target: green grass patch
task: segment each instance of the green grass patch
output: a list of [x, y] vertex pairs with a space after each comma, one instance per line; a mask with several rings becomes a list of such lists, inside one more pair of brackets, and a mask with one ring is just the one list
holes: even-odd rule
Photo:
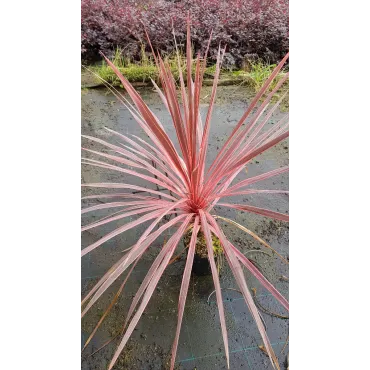
[[[134, 62], [129, 59], [124, 57], [121, 49], [117, 48], [114, 56], [112, 60], [113, 63], [130, 82], [150, 82], [151, 79], [159, 83], [159, 74], [157, 68], [153, 59], [147, 56], [142, 48], [141, 59], [139, 62]], [[100, 77], [96, 77], [97, 82], [101, 82], [104, 80], [115, 86], [121, 86], [119, 79], [104, 60], [100, 65], [89, 68]], [[172, 54], [164, 57], [164, 62], [169, 65], [171, 71], [176, 81], [178, 81], [180, 76], [178, 68], [178, 64], [176, 55]], [[186, 79], [186, 75], [185, 58], [181, 53], [180, 58], [184, 79]], [[215, 65], [206, 68], [205, 73], [206, 76], [212, 76], [215, 72]], [[193, 73], [195, 73], [195, 63], [193, 69]]]
[[[250, 62], [248, 66], [248, 71], [244, 71], [240, 70], [232, 72], [233, 76], [245, 79], [245, 83], [253, 88], [257, 92], [259, 91], [265, 82], [269, 77], [273, 71], [277, 64], [268, 64], [261, 61], [257, 61], [255, 62]], [[279, 81], [285, 76], [287, 72], [283, 69], [276, 77], [271, 84], [268, 90], [269, 93], [274, 89]], [[283, 93], [288, 90], [289, 85], [288, 78], [278, 91], [276, 95], [279, 95], [279, 93]]]
[[[131, 82], [135, 82], [150, 83], [151, 79], [159, 83], [159, 74], [153, 59], [147, 56], [142, 47], [141, 59], [139, 62], [135, 62], [123, 56], [122, 50], [117, 48], [112, 61], [126, 78]], [[227, 79], [235, 80], [235, 85], [248, 86], [257, 93], [268, 78], [277, 64], [268, 64], [260, 60], [247, 63], [247, 70], [236, 70], [232, 71], [226, 70], [221, 71], [220, 80]], [[110, 68], [104, 60], [100, 65], [89, 67], [97, 76], [96, 81], [101, 84], [103, 79], [114, 86], [122, 86], [120, 81], [111, 68]], [[164, 56], [164, 60], [169, 67], [176, 81], [179, 81], [179, 73], [177, 59], [175, 54]], [[288, 79], [281, 87], [274, 96], [272, 100], [274, 103], [288, 90], [289, 84]], [[287, 72], [283, 69], [273, 81], [268, 90], [267, 93], [271, 92], [279, 81]], [[216, 67], [217, 66], [213, 65], [206, 68], [205, 73], [205, 79], [212, 79], [215, 73]], [[180, 54], [181, 65], [185, 81], [186, 81], [186, 73], [185, 60], [184, 56]], [[281, 104], [283, 110], [288, 110], [289, 99], [287, 94]], [[195, 63], [192, 72], [195, 73]]]
[[[249, 62], [248, 65], [248, 71], [234, 71], [233, 75], [238, 77], [244, 79], [244, 83], [250, 86], [257, 93], [271, 74], [276, 66], [276, 64], [268, 64], [260, 60], [259, 61]], [[273, 103], [277, 102], [289, 89], [289, 77], [274, 95], [272, 99]], [[269, 87], [266, 93], [261, 98], [262, 101], [276, 86], [279, 81], [286, 75], [287, 71], [283, 69], [278, 74], [272, 82]], [[280, 104], [280, 110], [287, 111], [289, 107], [289, 97], [288, 92]]]

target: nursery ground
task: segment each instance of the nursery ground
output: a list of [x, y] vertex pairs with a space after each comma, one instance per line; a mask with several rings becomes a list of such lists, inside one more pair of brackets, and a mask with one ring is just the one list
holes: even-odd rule
[[[181, 259], [167, 268], [138, 325], [116, 364], [115, 369], [146, 370], [168, 369], [170, 352], [176, 329], [178, 296], [186, 254]], [[184, 316], [176, 362], [177, 369], [215, 370], [227, 368], [215, 296], [211, 295], [209, 305], [207, 299], [214, 289], [212, 276], [200, 277], [192, 276]], [[225, 262], [220, 279], [223, 295], [230, 350], [230, 368], [254, 370], [272, 369], [269, 359], [257, 346], [263, 344], [257, 328], [240, 293], [226, 288], [238, 288]], [[93, 356], [88, 356], [121, 330], [131, 300], [163, 242], [163, 238], [155, 242], [135, 269], [118, 301], [90, 344], [82, 354], [82, 369], [106, 369], [118, 343], [114, 341]], [[83, 89], [82, 94], [82, 134], [95, 136], [115, 142], [115, 138], [104, 130], [105, 126], [125, 134], [134, 134], [146, 140], [146, 136], [127, 110], [105, 89]], [[252, 93], [244, 87], [226, 86], [219, 88], [217, 101], [213, 114], [207, 161], [209, 165], [247, 107]], [[82, 296], [86, 293], [121, 255], [123, 250], [134, 244], [148, 224], [144, 224], [109, 241], [82, 258]], [[288, 268], [268, 250], [235, 226], [219, 221], [226, 234], [240, 250], [259, 265], [266, 276], [284, 296], [288, 298]], [[288, 224], [251, 214], [215, 206], [215, 213], [234, 220], [258, 234], [282, 255], [289, 258], [288, 244], [289, 228]], [[288, 164], [288, 142], [284, 141], [253, 160], [248, 166], [248, 173], [242, 172], [235, 181], [280, 167]], [[288, 344], [280, 354], [288, 337], [288, 321], [262, 313], [269, 337], [284, 370], [289, 348]], [[122, 281], [123, 277], [115, 282], [111, 288], [90, 311], [82, 321], [82, 344], [84, 343], [107, 307]], [[230, 203], [246, 203], [288, 213], [288, 195], [249, 195], [226, 199]], [[128, 182], [144, 186], [144, 181], [131, 176], [82, 165], [82, 182]], [[176, 133], [169, 116], [159, 98], [150, 88], [138, 90], [155, 114], [159, 117], [170, 137], [175, 141]], [[283, 315], [288, 315], [270, 294], [245, 270], [249, 289], [256, 288], [258, 302], [270, 310]], [[82, 234], [82, 248], [87, 246], [126, 221], [107, 226], [89, 230]], [[268, 189], [289, 189], [288, 173], [253, 186]], [[210, 90], [207, 86], [202, 93], [202, 116], [206, 111]], [[109, 213], [84, 214], [83, 225]], [[103, 147], [82, 138], [82, 146], [95, 150]], [[277, 112], [268, 123], [267, 128], [277, 122], [285, 113]], [[94, 194], [94, 189], [83, 189], [83, 195]], [[259, 253], [254, 250], [261, 250], [269, 254]], [[180, 245], [176, 254], [184, 248]], [[85, 201], [84, 206], [94, 203]]]

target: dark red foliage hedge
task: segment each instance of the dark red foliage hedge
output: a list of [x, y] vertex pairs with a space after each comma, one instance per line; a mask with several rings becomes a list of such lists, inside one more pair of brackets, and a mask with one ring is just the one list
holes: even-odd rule
[[288, 50], [289, 27], [288, 0], [168, 0], [82, 0], [81, 18], [82, 22], [82, 57], [87, 60], [97, 57], [100, 50], [109, 55], [118, 46], [124, 49], [124, 54], [135, 59], [140, 58], [141, 43], [147, 44], [144, 32], [144, 24], [148, 32], [154, 48], [166, 52], [172, 52], [174, 47], [172, 28], [173, 22], [178, 43], [184, 44], [186, 29], [186, 23], [187, 11], [190, 10], [192, 23], [192, 40], [196, 51], [202, 50], [207, 43], [211, 29], [213, 29], [213, 36], [211, 46], [211, 56], [215, 57], [220, 42], [227, 45], [226, 64], [233, 65], [241, 65], [243, 58], [256, 56], [261, 57], [271, 62], [275, 62], [283, 57]]

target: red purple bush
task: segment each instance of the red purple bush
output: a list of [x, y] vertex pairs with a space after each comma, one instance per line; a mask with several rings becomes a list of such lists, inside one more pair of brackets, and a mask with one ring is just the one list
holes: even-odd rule
[[146, 40], [143, 23], [155, 48], [164, 52], [173, 52], [174, 45], [172, 33], [172, 21], [179, 44], [184, 44], [186, 32], [186, 21], [187, 11], [190, 10], [193, 27], [192, 40], [196, 51], [201, 51], [205, 46], [209, 37], [209, 30], [213, 28], [213, 35], [210, 52], [211, 59], [215, 59], [219, 43], [227, 44], [227, 52], [225, 56], [226, 65], [241, 64], [244, 57], [258, 56], [274, 63], [282, 58], [288, 50], [288, 29], [289, 25], [288, 0], [182, 0], [176, 1], [154, 0], [82, 0], [81, 20], [82, 34], [82, 58], [87, 59], [95, 58], [100, 50], [109, 55], [118, 46], [123, 48], [126, 55], [134, 59], [139, 59], [141, 43], [146, 44]]

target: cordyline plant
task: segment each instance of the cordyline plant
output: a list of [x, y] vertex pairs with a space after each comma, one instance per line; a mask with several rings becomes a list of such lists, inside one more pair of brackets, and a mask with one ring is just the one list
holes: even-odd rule
[[[243, 273], [242, 266], [246, 267], [277, 300], [288, 310], [288, 302], [261, 273], [225, 236], [211, 211], [215, 205], [241, 210], [288, 222], [288, 215], [257, 207], [241, 204], [220, 203], [220, 199], [236, 195], [259, 193], [287, 193], [286, 191], [245, 189], [250, 185], [288, 171], [288, 167], [281, 168], [231, 184], [236, 177], [246, 166], [250, 160], [288, 137], [286, 117], [267, 131], [262, 129], [277, 108], [281, 99], [273, 107], [269, 107], [270, 100], [287, 78], [287, 73], [261, 103], [257, 104], [267, 91], [271, 83], [286, 62], [288, 55], [276, 67], [235, 127], [210, 167], [206, 170], [205, 165], [212, 112], [214, 106], [221, 62], [225, 51], [219, 48], [213, 86], [208, 110], [204, 123], [200, 114], [200, 96], [208, 49], [202, 59], [199, 55], [193, 62], [190, 37], [190, 22], [188, 22], [186, 63], [187, 71], [186, 77], [182, 75], [181, 61], [178, 57], [181, 101], [178, 101], [176, 85], [168, 65], [152, 50], [160, 75], [160, 80], [163, 91], [153, 82], [172, 119], [180, 146], [181, 155], [176, 149], [161, 123], [128, 81], [112, 63], [106, 58], [108, 64], [118, 76], [134, 105], [116, 90], [112, 90], [116, 96], [126, 107], [151, 140], [151, 144], [137, 137], [133, 139], [108, 129], [126, 144], [117, 146], [96, 138], [83, 136], [115, 151], [116, 155], [84, 149], [117, 164], [84, 158], [83, 163], [117, 171], [135, 176], [166, 189], [169, 193], [124, 183], [88, 183], [81, 186], [110, 189], [126, 189], [126, 192], [86, 196], [82, 199], [117, 198], [117, 201], [85, 208], [81, 213], [120, 207], [122, 211], [82, 227], [83, 231], [134, 215], [141, 215], [137, 219], [121, 226], [82, 250], [84, 256], [114, 237], [147, 221], [153, 221], [134, 245], [127, 249], [125, 253], [98, 282], [82, 301], [83, 308], [82, 317], [86, 313], [113, 282], [129, 268], [129, 272], [120, 288], [120, 293], [134, 267], [153, 242], [171, 226], [177, 229], [160, 250], [132, 302], [124, 326], [123, 336], [108, 369], [113, 367], [134, 330], [175, 250], [182, 237], [190, 228], [192, 232], [179, 295], [177, 328], [172, 349], [171, 370], [174, 366], [186, 299], [193, 263], [198, 232], [203, 232], [206, 242], [209, 261], [214, 282], [227, 363], [229, 369], [229, 353], [227, 332], [220, 283], [213, 250], [212, 233], [219, 239], [225, 256], [247, 305], [258, 327], [266, 350], [274, 368], [280, 368]], [[130, 193], [130, 189], [156, 195], [162, 198]], [[104, 315], [90, 337], [89, 341], [106, 315]], [[194, 62], [195, 66], [194, 81], [191, 72]], [[261, 241], [255, 234], [249, 232], [252, 236]], [[133, 169], [124, 168], [119, 165], [126, 165]], [[250, 115], [249, 123], [244, 124]]]

